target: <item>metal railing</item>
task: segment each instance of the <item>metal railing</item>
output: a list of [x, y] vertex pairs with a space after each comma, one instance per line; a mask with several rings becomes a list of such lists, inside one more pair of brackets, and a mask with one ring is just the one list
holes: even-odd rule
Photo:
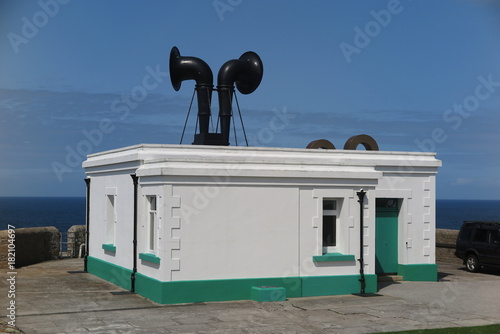
[[79, 256], [79, 249], [82, 242], [77, 239], [76, 232], [60, 232], [60, 247], [59, 258], [74, 258]]

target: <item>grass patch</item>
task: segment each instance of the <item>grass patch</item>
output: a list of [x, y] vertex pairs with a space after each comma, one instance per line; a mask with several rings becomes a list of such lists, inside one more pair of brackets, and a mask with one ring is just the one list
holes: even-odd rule
[[0, 320], [0, 333], [19, 334], [24, 334], [23, 330], [22, 332], [18, 327], [12, 327], [9, 325], [7, 321]]
[[386, 333], [384, 334], [483, 334], [500, 333], [500, 325], [489, 325], [485, 326], [465, 327], [432, 329], [418, 330], [402, 331]]

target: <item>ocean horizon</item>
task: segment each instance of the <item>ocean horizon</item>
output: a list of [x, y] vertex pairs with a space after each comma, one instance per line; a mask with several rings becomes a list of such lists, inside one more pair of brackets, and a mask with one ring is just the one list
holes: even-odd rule
[[[0, 230], [7, 229], [9, 224], [17, 228], [52, 226], [58, 228], [62, 232], [66, 232], [72, 225], [85, 225], [86, 221], [86, 201], [85, 197], [0, 197]], [[464, 221], [500, 221], [500, 200], [461, 200], [439, 199], [436, 202], [436, 228], [459, 230]]]
[[0, 197], [0, 230], [6, 229], [9, 224], [17, 228], [52, 226], [56, 227], [61, 232], [65, 232], [73, 225], [86, 225], [86, 197]]

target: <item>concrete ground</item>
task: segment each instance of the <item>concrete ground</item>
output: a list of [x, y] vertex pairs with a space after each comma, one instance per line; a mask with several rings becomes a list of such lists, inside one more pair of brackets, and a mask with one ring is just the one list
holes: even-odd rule
[[[350, 295], [290, 299], [283, 302], [260, 303], [252, 301], [220, 302], [161, 306], [138, 295], [130, 294], [115, 295], [110, 293], [124, 290], [90, 274], [66, 272], [83, 269], [83, 261], [79, 259], [68, 259], [42, 263], [18, 269], [15, 288], [16, 316], [16, 325], [27, 334], [42, 333], [245, 333], [368, 333], [429, 328], [483, 325], [500, 323], [500, 270], [489, 270], [484, 273], [472, 274], [463, 270], [460, 264], [439, 264], [439, 282], [400, 282], [380, 283], [378, 296], [365, 297]], [[0, 319], [5, 321], [8, 288], [7, 277], [3, 269], [0, 276], [1, 310]]]

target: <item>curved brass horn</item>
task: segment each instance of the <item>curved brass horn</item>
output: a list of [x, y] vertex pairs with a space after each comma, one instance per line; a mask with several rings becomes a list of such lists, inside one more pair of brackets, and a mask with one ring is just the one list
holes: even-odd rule
[[353, 136], [347, 140], [344, 146], [345, 151], [346, 150], [356, 150], [357, 146], [360, 144], [364, 146], [366, 150], [369, 150], [378, 151], [379, 149], [377, 142], [371, 136], [364, 134]]
[[319, 140], [315, 140], [309, 143], [306, 148], [309, 149], [335, 149], [335, 145], [328, 140], [324, 139], [317, 139]]

